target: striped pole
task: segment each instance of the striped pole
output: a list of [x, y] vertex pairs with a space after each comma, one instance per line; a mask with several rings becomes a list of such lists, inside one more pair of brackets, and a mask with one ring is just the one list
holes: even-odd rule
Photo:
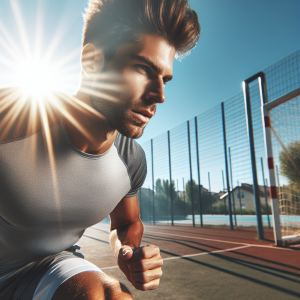
[[262, 120], [264, 131], [264, 138], [265, 148], [268, 166], [270, 187], [269, 188], [270, 196], [272, 203], [272, 207], [273, 227], [275, 242], [277, 246], [282, 246], [282, 242], [280, 222], [280, 215], [279, 202], [276, 183], [275, 170], [273, 155], [272, 143], [271, 136], [271, 122], [270, 118], [269, 111], [265, 105], [267, 101], [262, 97], [262, 93], [261, 86], [263, 89], [261, 82], [261, 78], [259, 78], [259, 84], [260, 88], [262, 115]]

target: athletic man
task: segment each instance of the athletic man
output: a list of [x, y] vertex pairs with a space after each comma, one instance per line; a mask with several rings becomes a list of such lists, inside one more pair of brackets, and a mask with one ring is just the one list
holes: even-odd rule
[[140, 247], [143, 231], [143, 225], [139, 217], [137, 194], [146, 176], [146, 165], [144, 152], [133, 139], [139, 138], [150, 119], [154, 116], [157, 104], [165, 102], [164, 85], [172, 79], [172, 68], [174, 57], [186, 53], [196, 44], [200, 33], [200, 27], [196, 13], [187, 6], [186, 0], [91, 0], [85, 15], [82, 56], [82, 78], [80, 88], [74, 97], [57, 91], [44, 96], [30, 95], [17, 88], [9, 88], [0, 90], [0, 299], [41, 299], [45, 300], [88, 299], [133, 299], [128, 291], [122, 284], [107, 276], [97, 267], [83, 259], [76, 244], [86, 228], [99, 222], [109, 214], [111, 219], [110, 243], [121, 270], [136, 289], [143, 290], [155, 289], [160, 283], [162, 261], [158, 247], [151, 245]]

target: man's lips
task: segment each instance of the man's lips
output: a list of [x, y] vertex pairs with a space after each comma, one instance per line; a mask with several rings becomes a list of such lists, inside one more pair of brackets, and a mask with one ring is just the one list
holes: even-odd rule
[[137, 110], [132, 110], [137, 118], [142, 122], [144, 123], [148, 123], [150, 119], [154, 116], [154, 113], [152, 113], [149, 111], [145, 109], [141, 109]]

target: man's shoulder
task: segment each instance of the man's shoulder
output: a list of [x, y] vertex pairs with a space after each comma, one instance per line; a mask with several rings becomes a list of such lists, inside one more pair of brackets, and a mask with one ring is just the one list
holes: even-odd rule
[[131, 191], [125, 196], [130, 197], [135, 196], [138, 191], [142, 185], [145, 179], [147, 172], [147, 165], [145, 153], [143, 149], [136, 141], [123, 135], [119, 133], [118, 134], [115, 141], [115, 145], [117, 149], [119, 155], [122, 160], [126, 166], [131, 180]]
[[119, 133], [118, 134], [115, 140], [115, 145], [119, 153], [122, 157], [126, 157], [128, 159], [133, 160], [135, 159], [142, 160], [145, 158], [145, 154], [143, 148], [133, 139], [125, 136]]
[[46, 124], [50, 127], [51, 126], [58, 123], [60, 114], [57, 104], [62, 102], [62, 97], [60, 92], [52, 92], [44, 96], [34, 96], [26, 92], [20, 87], [8, 87], [0, 89], [0, 143], [21, 139], [39, 132], [43, 130]]

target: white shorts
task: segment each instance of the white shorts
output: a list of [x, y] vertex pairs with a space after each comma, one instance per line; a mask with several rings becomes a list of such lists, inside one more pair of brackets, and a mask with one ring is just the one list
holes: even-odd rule
[[44, 275], [39, 282], [34, 293], [32, 300], [50, 300], [59, 286], [64, 282], [73, 276], [79, 273], [89, 271], [97, 271], [95, 272], [103, 273], [98, 267], [91, 263], [83, 259], [75, 257], [77, 258], [70, 258], [59, 262], [51, 267]]

